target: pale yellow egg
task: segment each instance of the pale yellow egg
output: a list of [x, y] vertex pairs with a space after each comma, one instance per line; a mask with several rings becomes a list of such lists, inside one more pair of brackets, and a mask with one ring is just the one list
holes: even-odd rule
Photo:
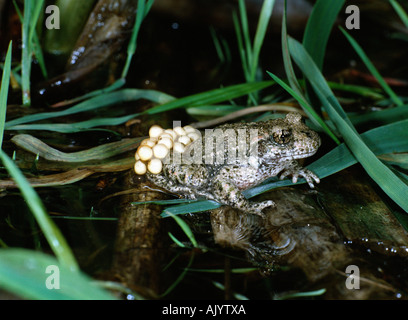
[[152, 174], [157, 174], [161, 172], [162, 168], [163, 165], [161, 160], [159, 159], [153, 159], [151, 160], [150, 160], [147, 167], [148, 167], [149, 172], [154, 173]]
[[145, 174], [147, 170], [146, 164], [144, 163], [140, 160], [136, 161], [136, 162], [134, 166], [134, 169], [136, 174], [141, 175]]
[[160, 144], [155, 145], [152, 150], [153, 150], [153, 154], [155, 158], [161, 159], [165, 158], [168, 154], [169, 152], [169, 148], [167, 148], [164, 144], [158, 143]]
[[164, 129], [157, 125], [153, 125], [149, 130], [149, 136], [152, 138], [157, 138], [164, 130]]
[[152, 150], [149, 146], [145, 145], [142, 145], [141, 147], [140, 145], [137, 151], [138, 155], [142, 161], [146, 161], [151, 159], [153, 155], [153, 151]]

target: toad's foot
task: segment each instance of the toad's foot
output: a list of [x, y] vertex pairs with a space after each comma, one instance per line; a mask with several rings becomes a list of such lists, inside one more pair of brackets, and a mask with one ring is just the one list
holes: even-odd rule
[[297, 165], [293, 167], [285, 170], [281, 173], [280, 178], [281, 180], [288, 176], [288, 175], [292, 175], [292, 183], [296, 183], [300, 175], [303, 179], [304, 177], [310, 188], [314, 188], [314, 182], [316, 183], [320, 183], [320, 180], [317, 175], [316, 175], [311, 171], [305, 168], [301, 167]]

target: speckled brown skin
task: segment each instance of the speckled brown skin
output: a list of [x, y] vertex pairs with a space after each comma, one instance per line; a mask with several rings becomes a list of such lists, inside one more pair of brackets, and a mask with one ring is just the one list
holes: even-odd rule
[[[319, 179], [315, 174], [299, 165], [296, 160], [314, 155], [320, 145], [320, 139], [317, 133], [313, 131], [305, 125], [300, 115], [296, 113], [290, 113], [283, 119], [278, 119], [262, 122], [229, 124], [221, 126], [213, 130], [214, 136], [224, 133], [223, 139], [206, 139], [208, 132], [204, 139], [200, 139], [191, 144], [183, 154], [181, 162], [174, 163], [174, 156], [170, 155], [160, 174], [147, 174], [148, 179], [157, 185], [173, 193], [179, 194], [190, 199], [204, 198], [216, 201], [224, 205], [228, 205], [246, 212], [261, 215], [264, 208], [275, 205], [272, 200], [260, 202], [250, 202], [243, 196], [242, 191], [259, 184], [268, 178], [273, 177], [282, 172], [280, 179], [292, 174], [292, 179], [295, 183], [300, 175], [304, 177], [311, 188], [314, 188], [313, 181], [319, 184]], [[192, 163], [184, 163], [184, 154], [194, 155], [198, 147], [202, 147], [202, 155], [198, 152], [199, 157]], [[228, 145], [228, 141], [242, 142], [239, 146]], [[238, 149], [243, 151], [244, 157], [235, 154]], [[231, 134], [234, 139], [230, 140]]]

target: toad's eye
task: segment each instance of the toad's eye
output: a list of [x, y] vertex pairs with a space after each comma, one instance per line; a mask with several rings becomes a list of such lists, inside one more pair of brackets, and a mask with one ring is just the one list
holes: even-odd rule
[[273, 138], [274, 142], [280, 144], [280, 145], [284, 145], [290, 142], [291, 140], [292, 135], [291, 130], [281, 130], [283, 131], [275, 132], [273, 134]]

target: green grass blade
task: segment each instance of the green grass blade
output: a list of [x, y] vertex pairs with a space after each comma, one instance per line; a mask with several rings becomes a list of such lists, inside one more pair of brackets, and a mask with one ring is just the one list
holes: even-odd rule
[[6, 128], [22, 124], [43, 120], [59, 117], [73, 115], [78, 113], [96, 110], [96, 109], [112, 105], [140, 99], [144, 99], [158, 103], [165, 103], [175, 98], [161, 92], [153, 90], [133, 89], [123, 89], [118, 91], [101, 94], [90, 99], [82, 102], [70, 108], [60, 111], [38, 113], [22, 117], [6, 122]]
[[313, 62], [311, 58], [301, 44], [292, 39], [290, 48], [292, 56], [299, 67], [311, 83], [314, 89], [324, 106], [330, 118], [335, 124], [353, 154], [373, 180], [378, 184], [389, 197], [403, 209], [408, 213], [408, 186], [391, 171], [387, 166], [383, 164], [367, 146], [356, 131], [327, 84], [320, 72], [318, 68]]
[[36, 0], [35, 3], [36, 4], [32, 7], [32, 11], [31, 18], [29, 28], [29, 34], [28, 36], [30, 40], [32, 40], [36, 31], [35, 31], [37, 26], [37, 22], [44, 4], [44, 0]]
[[319, 115], [307, 100], [304, 95], [295, 74], [290, 55], [289, 51], [287, 30], [286, 17], [286, 0], [285, 0], [284, 5], [284, 12], [282, 20], [282, 33], [281, 37], [282, 45], [282, 51], [285, 70], [291, 89], [282, 81], [278, 80], [276, 76], [268, 72], [268, 74], [292, 95], [299, 103], [312, 122], [318, 127], [319, 127], [324, 131], [338, 144], [340, 143], [336, 136]]
[[401, 120], [408, 119], [408, 105], [404, 105], [398, 107], [390, 108], [365, 114], [357, 115], [352, 115], [349, 117], [353, 124], [353, 125], [358, 126], [367, 123], [372, 122], [377, 124], [386, 124], [394, 122]]
[[247, 50], [246, 50], [244, 45], [243, 38], [240, 25], [239, 22], [236, 12], [233, 12], [233, 19], [234, 27], [236, 35], [238, 46], [243, 72], [244, 73], [245, 79], [249, 79], [249, 69], [247, 55]]
[[242, 31], [244, 42], [243, 50], [245, 54], [246, 58], [246, 63], [249, 67], [251, 64], [253, 51], [250, 39], [250, 34], [246, 9], [244, 0], [239, 0], [238, 2], [241, 21]]
[[363, 97], [368, 98], [374, 100], [381, 100], [385, 99], [384, 95], [382, 94], [381, 93], [381, 89], [374, 88], [357, 85], [340, 83], [332, 82], [328, 82], [330, 88], [335, 90], [347, 92], [359, 95]]
[[303, 43], [304, 47], [310, 55], [320, 70], [322, 70], [327, 43], [332, 29], [338, 15], [346, 0], [333, 0], [329, 1], [325, 0], [318, 0], [314, 5], [306, 26], [303, 39]]
[[95, 160], [103, 160], [135, 149], [139, 142], [143, 140], [144, 137], [128, 139], [124, 139], [120, 141], [108, 143], [85, 150], [68, 153], [62, 152], [49, 146], [40, 140], [28, 134], [20, 134], [13, 137], [11, 141], [18, 146], [23, 149], [50, 161], [67, 162], [73, 163], [84, 162]]
[[285, 0], [284, 5], [284, 11], [282, 19], [282, 28], [281, 35], [282, 49], [282, 53], [285, 71], [288, 81], [291, 87], [299, 96], [303, 96], [301, 86], [300, 86], [296, 76], [294, 70], [290, 56], [288, 45], [287, 22], [287, 1]]
[[177, 205], [167, 208], [162, 212], [161, 216], [164, 217], [169, 217], [169, 216], [182, 214], [189, 213], [193, 213], [211, 210], [215, 209], [221, 206], [220, 204], [214, 201], [207, 200], [203, 200], [201, 201], [197, 201], [192, 203], [186, 204]]
[[197, 248], [198, 246], [198, 244], [195, 238], [194, 234], [191, 229], [185, 221], [176, 215], [171, 215], [171, 216], [177, 223], [183, 231], [190, 241], [192, 243], [193, 247]]
[[[35, 28], [31, 28], [29, 32], [29, 33], [33, 32], [32, 36], [33, 42], [33, 49], [34, 53], [37, 58], [40, 68], [45, 79], [48, 78], [48, 74], [46, 68], [43, 54], [40, 42], [37, 34]], [[18, 16], [22, 25], [24, 23], [23, 18], [23, 16], [15, 0], [12, 1]], [[37, 5], [41, 3], [41, 7], [36, 7], [36, 11], [37, 10], [41, 9], [42, 5], [42, 1], [38, 1]], [[35, 15], [39, 14], [39, 12], [36, 12]], [[36, 19], [38, 20], [38, 15]]]
[[34, 54], [36, 57], [37, 58], [40, 69], [45, 80], [46, 79], [48, 78], [48, 73], [46, 68], [45, 61], [41, 46], [40, 41], [36, 32], [35, 31], [33, 38], [33, 48]]
[[[292, 38], [288, 39], [289, 50], [291, 55], [297, 64], [301, 62], [305, 70], [302, 70], [304, 74], [310, 72], [315, 71], [315, 65], [313, 60], [300, 43]], [[313, 82], [312, 85], [316, 87], [321, 91], [325, 93], [327, 97], [331, 100], [332, 104], [335, 109], [343, 119], [349, 121], [347, 115], [342, 108], [338, 101], [334, 97], [334, 95], [331, 90], [328, 86], [326, 80], [320, 72], [313, 72], [314, 77], [308, 77], [308, 82]], [[306, 52], [306, 54], [303, 53]]]
[[[53, 300], [108, 300], [115, 299], [110, 293], [98, 287], [90, 277], [81, 272], [73, 272], [54, 258], [43, 253], [24, 249], [0, 249], [0, 286], [10, 292], [14, 293], [19, 297], [30, 299]], [[49, 282], [55, 285], [59, 282], [59, 289], [47, 288], [47, 278], [51, 276], [54, 281]], [[52, 269], [47, 269], [51, 266]]]
[[390, 87], [383, 78], [376, 68], [372, 63], [361, 47], [349, 33], [340, 27], [340, 29], [350, 43], [365, 65], [370, 72], [376, 79], [385, 92], [386, 92], [394, 103], [398, 106], [403, 105], [402, 101]]
[[[240, 84], [196, 94], [178, 99], [154, 90], [132, 89], [123, 89], [118, 91], [105, 93], [94, 97], [80, 103], [70, 108], [61, 111], [38, 113], [7, 121], [5, 125], [5, 129], [13, 128], [13, 130], [22, 129], [30, 129], [30, 127], [16, 127], [19, 125], [37, 121], [76, 114], [81, 112], [92, 111], [104, 107], [125, 102], [144, 99], [161, 104], [143, 112], [114, 119], [92, 119], [81, 123], [76, 129], [93, 127], [96, 125], [106, 125], [110, 121], [119, 124], [143, 114], [155, 114], [183, 107], [196, 106], [212, 104], [230, 100], [247, 94], [256, 91], [261, 90], [273, 84], [273, 81], [263, 81], [265, 82], [248, 83]], [[68, 131], [74, 128], [75, 124], [59, 124], [60, 132], [73, 132], [76, 130]], [[44, 128], [44, 126], [31, 128], [34, 129]], [[48, 128], [52, 131], [52, 125]]]
[[272, 81], [261, 81], [263, 82], [246, 83], [242, 84], [234, 85], [228, 87], [216, 89], [201, 93], [196, 94], [178, 99], [159, 106], [154, 107], [143, 112], [142, 114], [154, 114], [167, 111], [181, 107], [194, 106], [213, 104], [234, 99], [247, 94], [261, 90], [275, 83]]
[[389, 0], [394, 9], [400, 18], [401, 20], [404, 24], [407, 29], [408, 27], [408, 15], [399, 3], [395, 0]]
[[28, 182], [22, 173], [19, 169], [8, 156], [7, 154], [0, 150], [0, 158], [9, 173], [18, 185], [23, 197], [33, 214], [37, 222], [44, 234], [50, 246], [60, 263], [71, 270], [76, 271], [78, 270], [78, 266], [74, 256], [71, 250], [61, 232], [48, 215], [41, 200], [38, 195]]
[[97, 118], [79, 122], [71, 123], [52, 123], [30, 124], [14, 125], [16, 126], [7, 127], [7, 130], [22, 131], [48, 131], [64, 133], [70, 133], [90, 131], [110, 131], [107, 129], [95, 128], [102, 126], [115, 126], [120, 125], [138, 116], [139, 114], [126, 115], [126, 116], [111, 118]]
[[22, 27], [22, 62], [21, 60], [22, 68], [22, 89], [23, 105], [28, 107], [31, 103], [30, 92], [30, 86], [31, 64], [31, 42], [29, 38], [31, 18], [32, 14], [32, 10], [34, 2], [30, 0], [24, 0], [24, 13]]
[[253, 51], [251, 57], [251, 61], [250, 65], [251, 67], [250, 74], [250, 78], [253, 82], [256, 77], [256, 72], [258, 67], [259, 57], [267, 29], [273, 9], [275, 1], [273, 0], [264, 0], [261, 10], [256, 32], [255, 35], [253, 47]]
[[127, 52], [127, 59], [124, 67], [122, 73], [121, 78], [126, 79], [128, 72], [133, 56], [136, 51], [137, 45], [137, 39], [141, 25], [144, 19], [148, 13], [154, 1], [149, 0], [147, 4], [144, 0], [139, 0], [138, 3], [135, 22], [130, 41], [129, 42]]
[[300, 95], [292, 89], [285, 83], [276, 76], [271, 73], [267, 73], [280, 85], [294, 97], [302, 107], [302, 108], [308, 115], [310, 119], [314, 119], [321, 128], [338, 144], [340, 144], [339, 140], [336, 136], [321, 118], [314, 110], [309, 104], [304, 97]]
[[0, 150], [2, 147], [3, 137], [5, 125], [6, 116], [7, 108], [7, 104], [9, 87], [11, 68], [11, 63], [12, 45], [12, 41], [10, 41], [8, 48], [6, 57], [3, 69], [1, 85], [0, 92]]

